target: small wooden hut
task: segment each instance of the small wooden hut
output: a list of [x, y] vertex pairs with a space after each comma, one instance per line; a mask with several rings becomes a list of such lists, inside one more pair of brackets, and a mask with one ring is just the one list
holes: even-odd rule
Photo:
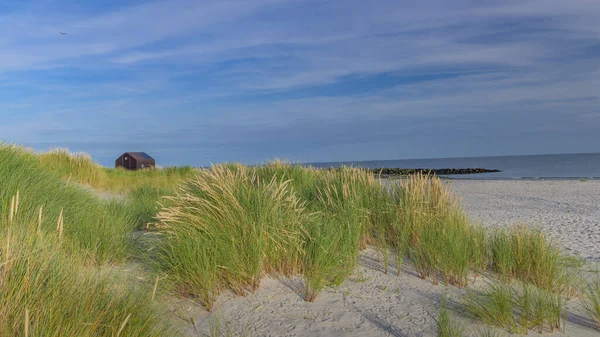
[[155, 167], [155, 160], [145, 152], [126, 152], [116, 159], [115, 164], [115, 168], [121, 167], [130, 170], [135, 170], [147, 168]]

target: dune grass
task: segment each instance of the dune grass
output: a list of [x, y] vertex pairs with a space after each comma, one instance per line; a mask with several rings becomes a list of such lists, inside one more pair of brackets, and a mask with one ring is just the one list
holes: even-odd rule
[[475, 331], [475, 336], [480, 337], [504, 337], [507, 335], [503, 332], [490, 327], [478, 327]]
[[530, 329], [535, 329], [539, 332], [561, 330], [566, 320], [565, 313], [565, 302], [561, 295], [539, 288], [529, 283], [508, 283], [494, 282], [479, 290], [469, 290], [463, 301], [466, 311], [475, 317], [480, 319], [485, 323], [507, 329], [511, 332], [527, 334]]
[[[241, 293], [256, 286], [263, 275], [274, 272], [283, 274], [300, 273], [304, 275], [305, 298], [312, 302], [324, 287], [340, 285], [356, 266], [359, 250], [371, 245], [377, 246], [387, 271], [390, 247], [395, 247], [401, 261], [406, 254], [415, 262], [423, 278], [430, 276], [456, 286], [467, 286], [467, 276], [472, 269], [484, 270], [486, 266], [486, 233], [482, 228], [469, 223], [460, 205], [438, 178], [420, 174], [410, 178], [404, 184], [387, 186], [366, 171], [355, 168], [344, 168], [337, 170], [320, 170], [276, 162], [258, 167], [250, 167], [234, 164], [219, 165], [203, 171], [164, 201], [170, 203], [158, 215], [158, 229], [163, 234], [157, 259], [161, 270], [172, 276], [183, 292], [196, 295], [210, 309], [216, 295], [224, 288]], [[231, 257], [230, 251], [240, 252]]]
[[270, 180], [262, 180], [249, 168], [239, 165], [233, 170], [224, 165], [200, 173], [198, 177], [179, 189], [174, 196], [167, 198], [175, 205], [162, 211], [158, 216], [163, 237], [159, 244], [158, 262], [163, 269], [177, 279], [182, 292], [197, 295], [206, 308], [211, 308], [216, 295], [224, 288], [243, 294], [256, 288], [265, 272], [293, 273], [299, 270], [302, 247], [299, 234], [306, 217], [303, 211], [304, 206], [289, 187], [289, 182], [275, 177]]
[[147, 185], [144, 185], [131, 191], [128, 196], [128, 206], [131, 212], [136, 229], [143, 229], [148, 228], [156, 222], [156, 216], [161, 207], [168, 205], [168, 200], [165, 200], [163, 197], [171, 195], [173, 193], [173, 189], [164, 187], [160, 188]]
[[[173, 206], [164, 208], [158, 216], [160, 223], [159, 228], [164, 234], [158, 259], [163, 262], [163, 268], [181, 282], [184, 288], [193, 288], [208, 308], [216, 295], [224, 287], [239, 293], [256, 287], [262, 275], [274, 272], [287, 275], [301, 272], [305, 277], [305, 298], [311, 302], [326, 285], [339, 285], [356, 267], [359, 248], [371, 239], [370, 230], [374, 225], [368, 205], [371, 193], [383, 194], [382, 188], [372, 177], [357, 169], [349, 169], [338, 172], [330, 172], [298, 167], [276, 162], [262, 167], [253, 168], [232, 164], [216, 166], [200, 174], [177, 192], [175, 196], [167, 199]], [[200, 279], [199, 273], [203, 273], [202, 279], [212, 281], [191, 285], [188, 280]], [[194, 267], [185, 266], [181, 260], [190, 261]], [[228, 253], [233, 250], [240, 253], [233, 257]], [[221, 263], [224, 268], [216, 268], [215, 263]]]
[[[460, 203], [439, 178], [418, 173], [396, 183], [385, 184], [366, 171], [355, 168], [325, 170], [296, 166], [277, 161], [262, 166], [248, 167], [237, 164], [223, 164], [202, 171], [172, 196], [164, 199], [166, 203], [158, 215], [158, 229], [164, 237], [159, 243], [158, 268], [172, 277], [183, 293], [196, 295], [209, 309], [220, 290], [230, 289], [239, 294], [256, 288], [262, 276], [273, 272], [286, 275], [297, 273], [303, 274], [306, 300], [313, 302], [324, 287], [340, 285], [355, 268], [359, 251], [369, 245], [375, 246], [388, 270], [390, 246], [396, 251], [399, 273], [405, 256], [412, 261], [421, 277], [459, 287], [468, 286], [472, 272], [483, 273], [489, 268], [506, 280], [516, 279], [529, 282], [543, 289], [565, 294], [573, 291], [573, 273], [550, 241], [538, 232], [521, 229], [488, 233], [483, 227], [470, 223]], [[231, 257], [230, 251], [240, 252]]]
[[500, 283], [493, 283], [488, 285], [485, 289], [480, 292], [470, 291], [464, 300], [465, 307], [471, 314], [480, 319], [485, 323], [499, 326], [511, 329], [517, 325], [514, 315], [513, 300], [513, 288], [508, 285]]
[[98, 188], [106, 178], [105, 171], [93, 160], [91, 156], [85, 153], [71, 153], [67, 148], [57, 148], [44, 153], [39, 154], [38, 158], [44, 170], [52, 171], [65, 178], [69, 181], [72, 181]]
[[126, 195], [135, 190], [142, 187], [163, 190], [167, 188], [173, 188], [183, 180], [193, 177], [198, 170], [188, 166], [181, 167], [156, 168], [133, 171], [120, 168], [116, 169], [102, 167], [93, 160], [88, 154], [82, 153], [72, 153], [63, 148], [59, 148], [38, 154], [37, 158], [45, 170], [54, 172], [70, 182], [75, 182], [83, 185], [87, 185], [95, 189], [116, 194], [121, 194]]
[[303, 239], [305, 246], [305, 251], [303, 272], [306, 280], [305, 285], [306, 300], [313, 301], [324, 286], [329, 285], [339, 286], [347, 276], [351, 274], [357, 263], [359, 249], [370, 239], [370, 230], [374, 225], [370, 218], [369, 209], [367, 204], [370, 200], [368, 197], [373, 190], [374, 182], [370, 176], [366, 176], [359, 169], [349, 169], [337, 172], [323, 172], [315, 178], [317, 195], [311, 204], [314, 215], [311, 221], [307, 222], [305, 226], [306, 235]]
[[[217, 165], [209, 169], [174, 168], [134, 171], [101, 168], [88, 155], [59, 150], [38, 154], [15, 146], [1, 145], [0, 151], [0, 217], [4, 231], [0, 241], [4, 263], [0, 265], [0, 330], [22, 335], [25, 325], [35, 335], [159, 335], [168, 330], [145, 284], [129, 287], [88, 267], [125, 262], [131, 253], [133, 230], [147, 228], [156, 230], [160, 236], [147, 262], [172, 281], [179, 294], [196, 297], [208, 310], [212, 308], [218, 295], [226, 289], [240, 295], [255, 290], [265, 275], [303, 275], [305, 300], [314, 301], [325, 287], [339, 285], [355, 270], [360, 250], [372, 245], [376, 248], [387, 272], [393, 251], [396, 255], [398, 274], [405, 259], [411, 260], [421, 277], [459, 287], [469, 286], [472, 273], [490, 272], [505, 282], [494, 283], [481, 291], [470, 290], [465, 305], [469, 312], [486, 323], [516, 331], [560, 329], [564, 321], [564, 296], [574, 295], [577, 276], [570, 261], [540, 232], [523, 228], [491, 232], [469, 221], [459, 201], [439, 178], [418, 173], [396, 182], [384, 183], [365, 170], [347, 167], [334, 170], [324, 170], [288, 164], [278, 161], [255, 167], [232, 164]], [[438, 334], [445, 336], [462, 335], [444, 307], [440, 311]], [[598, 287], [586, 289], [588, 311], [593, 318], [598, 318]], [[122, 194], [121, 198], [103, 197], [82, 185], [113, 194]], [[68, 322], [53, 313], [65, 311], [72, 319]], [[61, 298], [73, 293], [80, 301]], [[7, 312], [10, 304], [16, 308], [13, 313]]]
[[[94, 193], [77, 185], [67, 184], [57, 175], [43, 167], [34, 153], [13, 145], [0, 145], [0, 215], [0, 219], [10, 224], [10, 218], [18, 216], [24, 223], [38, 223], [40, 232], [55, 233], [58, 223], [62, 224], [64, 240], [63, 246], [76, 251], [80, 255], [100, 264], [121, 261], [126, 258], [131, 244], [131, 235], [134, 220], [132, 212], [126, 205], [115, 200], [103, 200]], [[15, 203], [19, 206], [14, 209], [10, 206]]]
[[162, 312], [151, 299], [151, 291], [140, 286], [130, 285], [120, 281], [118, 275], [103, 275], [95, 269], [84, 268], [85, 264], [76, 254], [62, 249], [60, 237], [47, 233], [36, 233], [37, 223], [23, 223], [17, 215], [11, 224], [2, 221], [2, 230], [0, 234], [0, 245], [2, 252], [0, 270], [0, 336], [151, 336], [175, 335], [161, 317]]
[[199, 170], [188, 166], [182, 167], [153, 168], [134, 171], [127, 170], [120, 168], [117, 169], [103, 168], [106, 173], [106, 180], [99, 186], [95, 188], [113, 193], [117, 193], [126, 195], [135, 190], [142, 187], [150, 187], [160, 190], [169, 189], [173, 189], [183, 181], [194, 177]]
[[482, 227], [470, 224], [458, 200], [452, 195], [448, 186], [444, 186], [440, 179], [424, 175], [420, 173], [409, 177], [401, 183], [395, 191], [399, 196], [395, 199], [399, 201], [396, 218], [396, 230], [398, 255], [401, 261], [406, 252], [414, 261], [418, 271], [422, 278], [433, 276], [435, 283], [440, 278], [449, 284], [461, 287], [468, 284], [467, 275], [472, 270], [485, 270], [487, 262], [486, 257], [487, 242], [486, 233]]
[[436, 321], [437, 325], [437, 337], [461, 337], [465, 335], [465, 329], [456, 318], [451, 315], [447, 308], [447, 300], [444, 296], [440, 304], [440, 309], [438, 317]]
[[556, 246], [539, 230], [527, 228], [522, 226], [504, 230], [499, 230], [494, 232], [491, 237], [490, 247], [492, 268], [506, 281], [515, 279], [531, 283], [543, 289], [567, 295], [573, 295], [576, 291], [579, 275], [578, 271], [571, 268], [572, 262], [567, 260]]
[[593, 281], [590, 281], [584, 291], [583, 307], [588, 316], [596, 323], [596, 327], [600, 329], [600, 281], [597, 279]]
[[62, 177], [69, 184], [89, 186], [104, 197], [111, 197], [115, 195], [125, 196], [127, 200], [127, 208], [130, 213], [130, 222], [138, 229], [146, 227], [153, 222], [159, 208], [158, 203], [162, 196], [170, 195], [180, 183], [195, 176], [199, 170], [188, 166], [182, 167], [155, 168], [131, 171], [120, 168], [116, 169], [102, 167], [87, 154], [83, 153], [72, 153], [63, 148], [59, 148], [35, 155], [40, 163], [40, 168], [45, 171], [50, 171]]
[[175, 335], [162, 317], [163, 313], [151, 296], [152, 289], [142, 284], [125, 283], [119, 273], [103, 273], [103, 265], [121, 263], [128, 258], [132, 244], [133, 213], [127, 204], [118, 200], [104, 200], [88, 189], [67, 182], [56, 172], [43, 165], [36, 154], [18, 146], [2, 144], [0, 148], [0, 246], [0, 336], [154, 336]]

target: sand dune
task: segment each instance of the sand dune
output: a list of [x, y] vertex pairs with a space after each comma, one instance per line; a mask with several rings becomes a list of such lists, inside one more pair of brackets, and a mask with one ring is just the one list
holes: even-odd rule
[[[410, 264], [406, 264], [400, 276], [396, 276], [395, 266], [386, 275], [374, 249], [368, 249], [360, 254], [360, 265], [352, 276], [337, 289], [329, 289], [321, 293], [314, 304], [303, 301], [301, 286], [302, 279], [268, 278], [263, 281], [258, 291], [245, 297], [237, 297], [230, 294], [221, 295], [215, 311], [210, 314], [189, 300], [181, 300], [173, 306], [174, 313], [181, 319], [181, 329], [193, 336], [208, 334], [219, 319], [223, 335], [272, 336], [435, 336], [437, 316], [441, 297], [445, 295], [449, 297], [449, 307], [457, 315], [462, 315], [457, 300], [465, 290], [441, 285], [433, 285], [430, 280], [419, 280]], [[470, 216], [488, 226], [508, 226], [521, 223], [531, 226], [539, 226], [567, 251], [594, 262], [600, 258], [600, 181], [475, 181], [455, 180], [449, 182], [456, 193], [460, 195]], [[583, 314], [576, 300], [570, 303], [566, 333], [543, 334], [547, 336], [596, 336], [600, 333]], [[475, 331], [478, 324], [465, 318], [460, 318], [468, 331]], [[529, 335], [537, 335], [532, 331]]]

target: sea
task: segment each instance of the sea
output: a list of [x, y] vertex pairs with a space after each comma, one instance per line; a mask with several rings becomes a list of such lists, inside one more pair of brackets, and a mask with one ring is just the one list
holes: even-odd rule
[[600, 153], [584, 153], [580, 154], [523, 155], [513, 156], [472, 157], [458, 158], [414, 159], [363, 161], [334, 162], [320, 163], [311, 163], [312, 166], [323, 168], [345, 166], [350, 166], [368, 168], [426, 168], [431, 169], [454, 168], [475, 168], [496, 169], [502, 172], [459, 175], [448, 175], [443, 177], [458, 179], [491, 179], [512, 180], [516, 179], [543, 180], [562, 180], [566, 179], [591, 180], [600, 180]]

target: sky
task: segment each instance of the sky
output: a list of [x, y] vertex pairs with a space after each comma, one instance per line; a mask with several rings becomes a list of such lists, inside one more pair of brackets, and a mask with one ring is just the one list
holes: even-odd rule
[[43, 150], [59, 147], [90, 153], [99, 163], [109, 166], [124, 151], [146, 151], [161, 165], [207, 165], [228, 160], [253, 164], [280, 157], [295, 162], [310, 162], [560, 153], [600, 152], [600, 0], [451, 0], [393, 1], [333, 0], [329, 1], [295, 0], [210, 1], [194, 0], [146, 1], [38, 1], [2, 0], [0, 10], [0, 140]]

